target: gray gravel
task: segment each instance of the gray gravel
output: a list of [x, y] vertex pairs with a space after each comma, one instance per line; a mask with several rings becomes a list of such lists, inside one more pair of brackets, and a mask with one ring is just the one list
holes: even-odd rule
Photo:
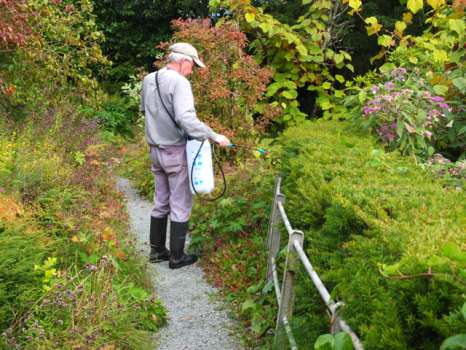
[[[148, 269], [153, 278], [155, 291], [166, 309], [169, 317], [168, 326], [164, 327], [157, 335], [159, 346], [154, 349], [165, 350], [229, 350], [244, 349], [232, 333], [233, 325], [224, 308], [216, 298], [212, 298], [217, 291], [205, 282], [201, 268], [194, 265], [175, 270], [169, 270], [167, 262], [155, 264], [149, 264]], [[118, 189], [126, 195], [131, 228], [137, 239], [138, 248], [144, 256], [148, 256], [149, 249], [148, 236], [152, 204], [138, 196], [137, 192], [131, 186], [127, 179], [118, 178]]]

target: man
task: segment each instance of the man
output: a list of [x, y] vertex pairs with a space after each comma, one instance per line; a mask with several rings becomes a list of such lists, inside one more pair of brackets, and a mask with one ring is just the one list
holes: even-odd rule
[[[192, 196], [189, 185], [187, 159], [185, 149], [187, 135], [196, 139], [209, 139], [223, 146], [228, 146], [231, 142], [224, 136], [216, 133], [197, 118], [194, 106], [194, 100], [190, 83], [186, 78], [192, 73], [195, 65], [205, 69], [204, 63], [199, 59], [197, 51], [192, 45], [185, 43], [176, 43], [169, 48], [168, 64], [157, 72], [148, 74], [144, 79], [143, 83], [141, 101], [141, 110], [145, 115], [145, 129], [146, 139], [150, 147], [150, 155], [152, 162], [152, 171], [155, 176], [155, 205], [151, 213], [150, 236], [151, 251], [149, 259], [152, 263], [169, 259], [169, 267], [174, 269], [195, 263], [198, 256], [184, 254], [184, 248], [189, 219], [192, 207]], [[170, 214], [170, 252], [166, 247], [167, 218]]]

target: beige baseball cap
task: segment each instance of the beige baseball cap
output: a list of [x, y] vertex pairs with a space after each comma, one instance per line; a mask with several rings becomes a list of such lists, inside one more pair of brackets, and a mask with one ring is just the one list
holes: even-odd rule
[[190, 44], [186, 43], [175, 43], [169, 47], [169, 50], [174, 53], [177, 53], [182, 54], [188, 56], [193, 59], [196, 65], [202, 68], [203, 68], [207, 67], [205, 65], [199, 58], [197, 50]]

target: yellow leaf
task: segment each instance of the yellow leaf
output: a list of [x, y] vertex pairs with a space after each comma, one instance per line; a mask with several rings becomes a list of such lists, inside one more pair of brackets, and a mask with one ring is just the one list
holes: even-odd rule
[[435, 50], [433, 53], [433, 57], [435, 62], [440, 63], [445, 63], [448, 59], [448, 55], [446, 51], [442, 50]]
[[423, 8], [423, 0], [408, 0], [407, 4], [407, 8], [414, 14], [416, 13]]
[[251, 13], [246, 13], [245, 16], [246, 22], [249, 23], [253, 22], [255, 19], [255, 14]]
[[348, 0], [350, 1], [348, 3], [350, 7], [354, 10], [359, 10], [362, 4], [361, 0]]
[[376, 17], [369, 17], [365, 19], [365, 22], [370, 25], [365, 27], [369, 36], [373, 35], [377, 33], [382, 29], [382, 25], [378, 23], [378, 21]]
[[410, 24], [412, 23], [412, 19], [413, 19], [412, 13], [408, 12], [407, 12], [403, 14], [403, 20], [406, 24]]
[[403, 33], [407, 26], [405, 22], [401, 21], [397, 21], [395, 24], [395, 29], [398, 36], [402, 36]]
[[0, 194], [0, 221], [11, 222], [15, 221], [20, 216], [24, 214], [24, 211], [20, 204], [19, 204], [12, 198], [5, 195]]
[[376, 55], [370, 58], [370, 62], [371, 64], [377, 60], [378, 60], [384, 57], [386, 53], [386, 51], [383, 47], [380, 52]]
[[116, 255], [119, 259], [124, 260], [126, 260], [126, 256], [127, 257], [125, 253], [123, 251], [119, 250], [116, 253]]
[[444, 5], [445, 5], [445, 0], [427, 0], [427, 3], [435, 10]]
[[114, 232], [110, 227], [106, 227], [102, 232], [102, 239], [106, 241], [110, 241], [115, 239], [116, 237], [115, 233]]
[[78, 238], [75, 234], [71, 239], [72, 242], [76, 243], [80, 242], [79, 236]]

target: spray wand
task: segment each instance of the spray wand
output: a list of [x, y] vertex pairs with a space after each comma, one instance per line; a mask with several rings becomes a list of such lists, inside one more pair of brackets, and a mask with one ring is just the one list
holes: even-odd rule
[[256, 151], [262, 156], [264, 156], [268, 154], [269, 152], [263, 148], [254, 148], [242, 146], [235, 145], [237, 144], [230, 143], [227, 147], [230, 148], [240, 147], [244, 149], [252, 151]]

